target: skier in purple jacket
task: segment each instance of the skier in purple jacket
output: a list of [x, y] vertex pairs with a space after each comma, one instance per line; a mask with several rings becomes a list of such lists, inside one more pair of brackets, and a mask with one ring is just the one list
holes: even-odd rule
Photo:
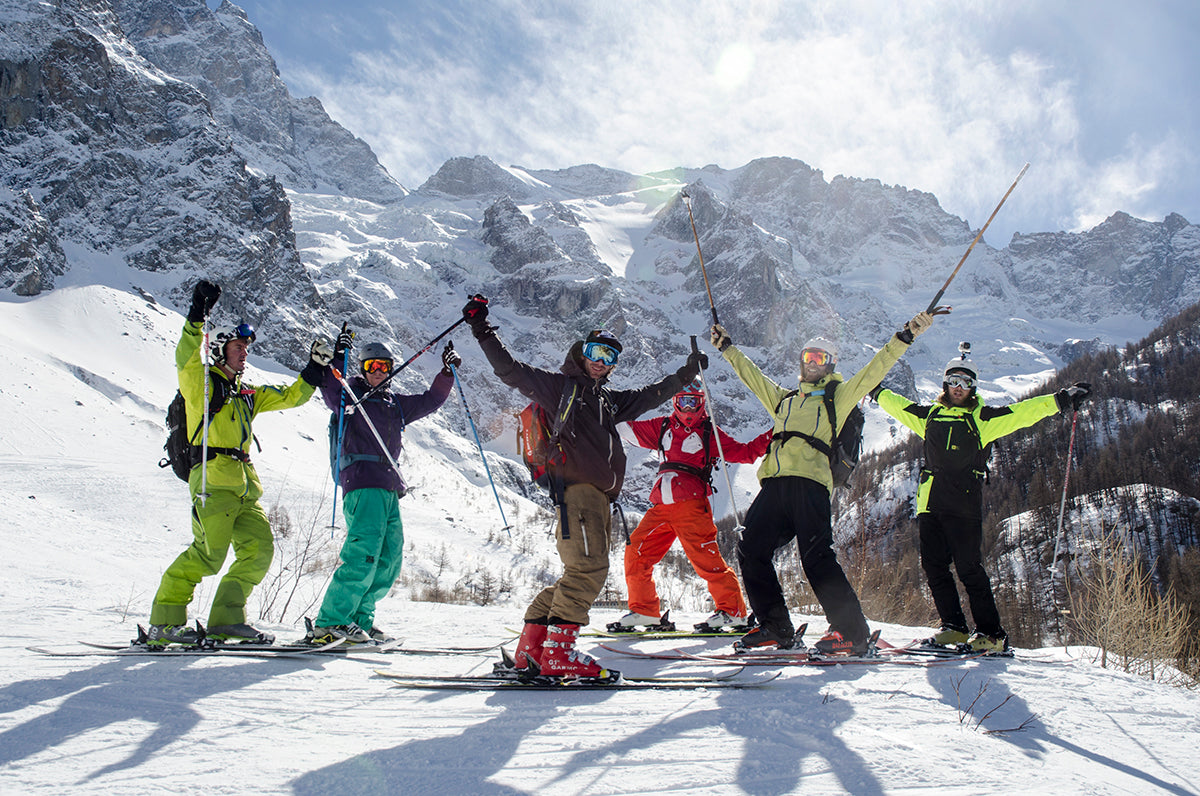
[[[343, 637], [349, 643], [390, 641], [390, 637], [373, 624], [377, 600], [386, 595], [399, 575], [402, 561], [403, 530], [398, 501], [407, 489], [401, 473], [392, 464], [402, 449], [402, 430], [409, 423], [433, 413], [445, 402], [453, 384], [452, 368], [461, 365], [461, 357], [448, 345], [442, 355], [443, 368], [426, 392], [415, 395], [401, 395], [385, 388], [363, 398], [388, 377], [394, 366], [394, 356], [384, 344], [372, 342], [362, 348], [359, 358], [360, 375], [346, 378], [355, 396], [363, 400], [361, 408], [344, 410], [339, 480], [344, 493], [342, 508], [348, 531], [340, 555], [341, 561], [326, 592], [313, 628], [312, 641], [324, 644]], [[330, 369], [320, 387], [324, 401], [335, 414], [354, 403]], [[338, 337], [332, 367], [342, 371], [354, 333], [347, 329]], [[361, 413], [365, 412], [386, 444], [387, 456]]]

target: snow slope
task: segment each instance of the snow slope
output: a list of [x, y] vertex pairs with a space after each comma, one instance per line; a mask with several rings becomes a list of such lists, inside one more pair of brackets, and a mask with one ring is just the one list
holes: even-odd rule
[[[481, 672], [490, 669], [489, 656], [433, 657], [391, 655], [374, 660], [50, 658], [26, 650], [29, 645], [69, 646], [77, 639], [124, 641], [144, 619], [162, 570], [189, 540], [183, 486], [156, 465], [163, 437], [162, 415], [174, 389], [171, 352], [182, 318], [150, 299], [98, 286], [60, 289], [36, 300], [0, 301], [0, 366], [10, 375], [0, 386], [0, 519], [0, 624], [0, 793], [120, 793], [719, 794], [980, 792], [1197, 793], [1191, 774], [1200, 724], [1200, 695], [1098, 667], [1087, 649], [1021, 651], [1017, 658], [931, 666], [869, 665], [788, 669], [766, 688], [744, 691], [540, 693], [425, 693], [392, 688], [371, 670]], [[519, 623], [524, 601], [557, 567], [537, 506], [511, 497], [505, 503], [518, 538], [507, 541], [475, 451], [437, 425], [417, 426], [407, 440], [404, 467], [419, 488], [402, 505], [406, 527], [406, 573], [433, 575], [440, 557], [448, 583], [486, 566], [511, 580], [512, 595], [489, 607], [416, 602], [404, 584], [380, 605], [379, 623], [418, 646], [499, 642]], [[256, 423], [264, 448], [256, 457], [271, 505], [286, 509], [297, 534], [280, 541], [277, 562], [296, 550], [295, 537], [309, 526], [332, 556], [341, 536], [326, 529], [330, 498], [324, 446], [325, 411], [311, 404]], [[299, 635], [301, 608], [325, 588], [319, 573], [301, 578], [290, 608], [260, 623], [286, 639]], [[607, 664], [631, 673], [715, 671], [704, 667], [624, 658], [586, 642]], [[294, 377], [268, 361], [252, 360], [254, 381], [281, 382]], [[902, 643], [926, 630], [881, 624], [885, 638]], [[215, 582], [211, 578], [198, 590], [193, 614], [204, 618]], [[621, 641], [615, 646], [662, 650], [680, 643]], [[683, 642], [690, 649], [718, 649], [720, 639]], [[264, 610], [266, 583], [252, 597], [251, 612]], [[701, 620], [700, 611], [676, 615], [681, 624]], [[594, 625], [610, 620], [614, 612], [595, 611]], [[824, 629], [822, 617], [809, 617], [814, 634]]]

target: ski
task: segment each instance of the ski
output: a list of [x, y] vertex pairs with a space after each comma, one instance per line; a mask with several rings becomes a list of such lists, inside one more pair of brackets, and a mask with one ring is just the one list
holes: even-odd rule
[[965, 644], [952, 646], [932, 645], [919, 640], [915, 640], [909, 644], [901, 646], [894, 646], [885, 642], [879, 646], [881, 654], [924, 656], [950, 659], [982, 657], [1005, 658], [1012, 658], [1016, 656], [1011, 648], [1003, 651], [982, 651], [974, 650]]
[[677, 629], [675, 623], [669, 620], [669, 611], [665, 611], [657, 624], [632, 626], [622, 626], [619, 621], [607, 624], [603, 630], [588, 630], [581, 633], [583, 637], [655, 639], [665, 639], [695, 637], [725, 637], [744, 634], [750, 630], [754, 625], [748, 623], [744, 625], [731, 625], [723, 628], [711, 627], [704, 623], [696, 625], [691, 630]]
[[588, 637], [616, 639], [658, 640], [669, 639], [739, 637], [750, 628], [731, 628], [728, 632], [714, 629], [705, 631], [692, 630], [658, 631], [654, 630], [604, 631], [586, 631], [580, 634], [581, 637]]
[[343, 638], [324, 645], [265, 645], [261, 644], [198, 646], [179, 646], [153, 647], [130, 645], [103, 644], [84, 641], [77, 642], [86, 649], [65, 649], [30, 646], [25, 649], [41, 654], [58, 657], [106, 656], [110, 657], [139, 656], [181, 657], [188, 656], [224, 656], [266, 658], [289, 657], [302, 657], [317, 653], [330, 652], [343, 643]]
[[510, 676], [494, 675], [464, 676], [411, 675], [399, 674], [385, 670], [376, 670], [377, 675], [394, 681], [394, 687], [402, 688], [488, 691], [505, 690], [555, 690], [693, 690], [714, 688], [755, 688], [764, 686], [780, 675], [776, 673], [769, 677], [752, 680], [734, 680], [727, 677], [719, 678], [659, 678], [653, 677], [631, 678], [624, 677], [620, 680], [610, 681], [573, 678], [537, 677], [522, 679]]

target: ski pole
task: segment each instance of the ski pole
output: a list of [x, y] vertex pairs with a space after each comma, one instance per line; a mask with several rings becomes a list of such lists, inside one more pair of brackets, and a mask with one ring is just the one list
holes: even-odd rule
[[690, 197], [685, 188], [681, 193], [681, 196], [687, 209], [691, 226], [696, 244], [701, 270], [707, 293], [714, 326], [720, 323], [718, 317], [709, 282], [693, 215], [691, 206]]
[[207, 492], [207, 472], [209, 425], [210, 378], [209, 325], [210, 314], [206, 312], [203, 320], [202, 353], [203, 396], [202, 421], [203, 428], [202, 437], [201, 485], [198, 495], [202, 507], [206, 506]]
[[[1055, 551], [1051, 569], [1052, 574], [1058, 575], [1058, 564], [1061, 544], [1063, 536], [1065, 508], [1065, 504], [1067, 496], [1069, 480], [1073, 457], [1073, 448], [1075, 439], [1078, 410], [1073, 410], [1068, 455], [1062, 495], [1061, 495]], [[1066, 574], [1064, 569], [1064, 580]]]
[[[365, 408], [362, 409], [362, 416], [377, 442], [385, 458], [399, 477], [400, 471], [398, 465], [391, 454]], [[340, 370], [331, 366], [330, 370], [346, 392], [353, 399], [353, 404], [347, 411], [353, 411], [362, 401], [356, 397], [352, 387], [348, 383]]]
[[[457, 368], [453, 365], [449, 365], [467, 418], [483, 462], [484, 467], [501, 515], [504, 524], [503, 528], [511, 540], [511, 526], [507, 521], [499, 495], [488, 465], [480, 439], [466, 400], [464, 391], [459, 378]], [[452, 341], [447, 347], [453, 349]]]
[[1001, 208], [1008, 197], [1013, 191], [1031, 164], [1026, 163], [1008, 190], [1004, 195], [985, 224], [981, 228], [949, 277], [930, 303], [927, 312], [932, 313], [948, 287], [969, 255]]
[[[346, 393], [344, 387], [340, 392], [340, 400], [338, 414], [338, 428], [336, 440], [337, 452], [333, 476], [334, 484], [332, 513], [330, 529], [336, 529], [337, 497], [340, 482], [341, 462], [344, 429]], [[344, 322], [341, 330], [343, 334], [347, 332], [348, 322]], [[344, 353], [343, 360], [343, 367], [348, 354]], [[347, 353], [349, 348], [345, 349]]]
[[[735, 516], [735, 532], [740, 533], [743, 529], [741, 519], [736, 504], [733, 487], [729, 471], [729, 464], [724, 456], [720, 433], [716, 420], [710, 392], [704, 374], [704, 369], [700, 368], [700, 377], [710, 421], [713, 427], [714, 435], [717, 445], [719, 459], [723, 464], [722, 468], [727, 484], [731, 506]], [[699, 353], [695, 335], [691, 335], [690, 339], [693, 353]]]

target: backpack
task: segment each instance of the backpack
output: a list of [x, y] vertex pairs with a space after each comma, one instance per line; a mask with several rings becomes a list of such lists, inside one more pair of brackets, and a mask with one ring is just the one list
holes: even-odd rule
[[[200, 461], [201, 447], [192, 443], [203, 429], [203, 418], [194, 432], [189, 436], [187, 432], [186, 405], [182, 393], [178, 389], [165, 414], [168, 434], [164, 447], [166, 454], [158, 463], [160, 468], [170, 467], [174, 473], [181, 481], [187, 482], [192, 468]], [[228, 391], [219, 385], [223, 383], [219, 380], [212, 379], [213, 390], [210, 395], [209, 412], [210, 419], [221, 411], [228, 397]]]
[[549, 486], [548, 469], [563, 462], [564, 456], [559, 440], [566, 420], [578, 391], [578, 385], [572, 384], [570, 390], [564, 389], [555, 419], [537, 402], [532, 402], [518, 413], [517, 443], [518, 451], [530, 473], [531, 480], [541, 486]]
[[[837, 425], [837, 417], [834, 396], [838, 382], [832, 380], [824, 389], [823, 402], [833, 430], [836, 435], [832, 448], [822, 440], [800, 432], [788, 431], [774, 434], [772, 439], [784, 442], [793, 437], [801, 438], [817, 450], [829, 458], [834, 488], [847, 486], [861, 454], [863, 428], [865, 424], [865, 416], [860, 407], [856, 405], [850, 411], [840, 433], [836, 433]], [[783, 402], [798, 394], [800, 390], [793, 390], [786, 394], [775, 407], [777, 415]]]

